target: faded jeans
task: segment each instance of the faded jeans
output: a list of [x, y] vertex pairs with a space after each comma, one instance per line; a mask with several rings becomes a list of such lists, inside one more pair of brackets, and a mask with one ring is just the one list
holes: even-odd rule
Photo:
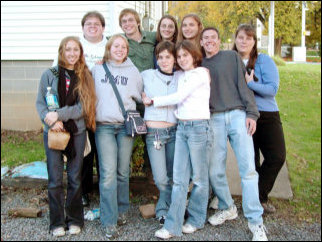
[[251, 224], [260, 224], [264, 221], [262, 219], [263, 209], [259, 201], [258, 182], [258, 174], [255, 169], [253, 141], [252, 136], [247, 134], [246, 123], [246, 112], [242, 110], [237, 109], [231, 111], [216, 113], [211, 115], [211, 126], [214, 135], [213, 144], [213, 151], [210, 160], [209, 173], [211, 185], [219, 200], [219, 209], [225, 210], [231, 207], [234, 203], [229, 188], [226, 175], [227, 142], [227, 138], [228, 138], [236, 157], [239, 170], [239, 174], [241, 178], [242, 194], [242, 203], [244, 215]]
[[129, 184], [130, 160], [132, 152], [133, 142], [134, 139], [126, 134], [125, 126], [121, 124], [97, 124], [95, 135], [95, 138], [99, 162], [100, 178], [99, 184], [100, 194], [100, 218], [101, 222], [104, 227], [116, 225], [119, 214], [126, 213], [129, 208]]
[[[166, 216], [170, 206], [171, 202], [171, 195], [173, 183], [173, 167], [175, 147], [176, 125], [174, 127], [166, 128], [148, 128], [148, 133], [146, 136], [146, 143], [152, 170], [154, 181], [160, 192], [160, 196], [155, 209], [156, 213], [156, 217]], [[162, 143], [161, 149], [157, 150], [154, 146], [154, 142], [158, 139]]]
[[164, 228], [168, 230], [171, 234], [178, 236], [182, 236], [182, 229], [186, 205], [189, 181], [191, 175], [193, 186], [187, 209], [189, 216], [185, 223], [190, 224], [199, 229], [204, 227], [205, 220], [206, 220], [209, 189], [208, 164], [208, 145], [210, 130], [208, 120], [199, 120], [197, 121], [179, 121], [176, 135], [175, 152], [173, 172], [173, 177], [174, 183], [172, 191], [170, 208], [165, 221]]

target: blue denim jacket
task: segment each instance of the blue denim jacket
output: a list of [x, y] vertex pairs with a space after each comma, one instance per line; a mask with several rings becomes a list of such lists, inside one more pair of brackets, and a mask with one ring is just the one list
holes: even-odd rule
[[[166, 96], [173, 93], [177, 92], [177, 82], [176, 73], [170, 76], [163, 74], [158, 70], [152, 69], [141, 72], [144, 84], [144, 91], [147, 96], [151, 98], [158, 96]], [[159, 107], [155, 107], [152, 105], [145, 108], [144, 120], [149, 121], [162, 121], [172, 123], [177, 123], [177, 120], [174, 114], [174, 112], [177, 107], [176, 105], [167, 106]]]

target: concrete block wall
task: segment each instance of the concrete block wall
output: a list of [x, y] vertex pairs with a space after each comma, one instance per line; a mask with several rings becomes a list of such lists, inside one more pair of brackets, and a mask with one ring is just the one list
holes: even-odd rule
[[24, 131], [41, 129], [42, 125], [35, 107], [35, 103], [38, 90], [39, 81], [43, 71], [52, 66], [52, 60], [44, 61], [2, 61], [1, 62], [1, 129], [16, 130]]

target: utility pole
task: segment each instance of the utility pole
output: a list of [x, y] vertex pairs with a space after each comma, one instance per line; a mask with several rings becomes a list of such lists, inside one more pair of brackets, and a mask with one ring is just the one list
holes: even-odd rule
[[306, 30], [305, 22], [306, 24], [305, 18], [306, 18], [305, 14], [306, 8], [306, 2], [304, 1], [302, 1], [302, 20], [301, 39], [301, 46], [295, 47], [293, 47], [292, 56], [293, 54], [293, 61], [296, 62], [306, 62], [306, 54], [305, 37], [306, 33], [305, 28]]
[[306, 2], [304, 1], [302, 1], [302, 30], [301, 34], [302, 32], [301, 39], [301, 47], [305, 47], [305, 35], [306, 25], [305, 27], [306, 21], [306, 13], [305, 15], [306, 7]]
[[268, 52], [269, 56], [274, 56], [274, 21], [275, 21], [274, 17], [275, 13], [274, 8], [274, 1], [270, 1], [270, 6], [271, 6], [270, 10], [269, 23], [269, 31], [268, 48]]

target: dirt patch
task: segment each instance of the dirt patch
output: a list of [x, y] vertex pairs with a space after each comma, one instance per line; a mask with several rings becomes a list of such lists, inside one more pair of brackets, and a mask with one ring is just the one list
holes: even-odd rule
[[43, 130], [41, 129], [33, 131], [21, 131], [5, 130], [1, 130], [1, 144], [4, 143], [9, 142], [32, 141], [36, 141], [41, 142], [43, 138], [42, 136]]

